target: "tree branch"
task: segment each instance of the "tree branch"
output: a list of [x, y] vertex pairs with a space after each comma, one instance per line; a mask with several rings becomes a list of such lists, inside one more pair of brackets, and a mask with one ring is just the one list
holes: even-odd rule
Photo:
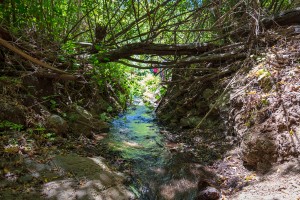
[[[7, 41], [0, 38], [0, 45], [1, 45], [16, 53], [26, 59], [34, 63], [43, 67], [44, 68], [49, 69], [55, 72], [60, 74], [64, 74], [67, 75], [68, 73], [62, 70], [58, 69], [54, 67], [33, 57], [25, 53], [19, 49], [13, 46], [8, 42]], [[77, 78], [73, 76], [74, 80]], [[73, 75], [69, 75], [70, 78]]]
[[262, 20], [262, 24], [267, 28], [269, 28], [275, 25], [281, 25], [279, 26], [290, 25], [296, 25], [300, 24], [300, 7], [297, 7], [297, 8], [290, 10], [282, 12], [278, 15], [268, 18], [266, 18]]
[[133, 55], [143, 55], [147, 54], [156, 55], [199, 55], [212, 49], [217, 47], [216, 45], [210, 44], [197, 44], [199, 43], [191, 44], [186, 44], [168, 45], [162, 44], [142, 43], [132, 43], [134, 44], [129, 44], [122, 47], [121, 48], [104, 53], [99, 54], [98, 58], [100, 62], [111, 62], [119, 60], [119, 59], [128, 58]]

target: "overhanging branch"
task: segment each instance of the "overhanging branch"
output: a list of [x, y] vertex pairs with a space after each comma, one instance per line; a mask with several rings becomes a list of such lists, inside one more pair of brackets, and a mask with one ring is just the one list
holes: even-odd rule
[[193, 44], [187, 44], [167, 45], [163, 44], [143, 43], [136, 43], [132, 44], [129, 44], [122, 47], [121, 48], [104, 53], [100, 53], [98, 57], [99, 61], [102, 62], [113, 62], [119, 60], [119, 59], [128, 58], [133, 55], [147, 55], [145, 54], [152, 55], [178, 55], [176, 56], [185, 55], [199, 55], [212, 49], [217, 47], [216, 45], [210, 44], [201, 44], [197, 43]]

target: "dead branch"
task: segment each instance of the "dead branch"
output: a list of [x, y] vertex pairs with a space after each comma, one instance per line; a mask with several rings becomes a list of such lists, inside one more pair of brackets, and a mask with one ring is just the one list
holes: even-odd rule
[[[44, 68], [49, 69], [57, 73], [62, 74], [68, 74], [69, 76], [73, 76], [71, 75], [70, 75], [66, 72], [62, 70], [58, 69], [54, 67], [33, 57], [25, 53], [21, 50], [13, 46], [8, 42], [5, 40], [1, 38], [0, 39], [0, 45], [1, 45], [10, 50], [16, 53], [26, 59]], [[74, 81], [76, 78], [77, 77], [74, 77]]]
[[129, 44], [124, 46], [120, 48], [106, 53], [100, 54], [98, 58], [100, 62], [111, 62], [116, 61], [123, 58], [127, 58], [133, 55], [143, 55], [147, 54], [156, 55], [199, 55], [212, 49], [217, 47], [216, 45], [210, 44], [201, 44], [197, 43], [193, 44], [185, 44], [169, 45], [163, 44], [143, 43], [136, 43], [132, 44]]
[[38, 77], [48, 78], [53, 79], [59, 80], [72, 81], [77, 79], [78, 78], [72, 75], [66, 74], [47, 73], [37, 72], [38, 73], [34, 73], [32, 74]]

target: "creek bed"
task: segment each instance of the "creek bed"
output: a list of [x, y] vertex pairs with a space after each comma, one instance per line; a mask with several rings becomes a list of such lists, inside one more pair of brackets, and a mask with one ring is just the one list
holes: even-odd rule
[[107, 137], [103, 141], [108, 147], [111, 152], [116, 152], [119, 156], [118, 160], [129, 162], [130, 164], [125, 171], [131, 175], [132, 179], [131, 189], [136, 193], [139, 198], [143, 200], [148, 199], [193, 199], [196, 194], [197, 183], [199, 172], [201, 166], [191, 162], [191, 157], [187, 154], [179, 151], [171, 152], [169, 147], [165, 145], [167, 142], [164, 135], [160, 133], [160, 126], [157, 124], [154, 111], [148, 107], [139, 99], [135, 99], [133, 105], [124, 113], [112, 121], [112, 127]]

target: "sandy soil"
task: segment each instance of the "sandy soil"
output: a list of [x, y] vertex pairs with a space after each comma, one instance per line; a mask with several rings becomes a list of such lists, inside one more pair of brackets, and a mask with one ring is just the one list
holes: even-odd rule
[[256, 175], [256, 181], [249, 185], [245, 187], [240, 191], [233, 195], [227, 197], [227, 199], [236, 200], [280, 200], [300, 200], [300, 159], [295, 159], [291, 161], [280, 165], [274, 166], [269, 174], [263, 175]]

